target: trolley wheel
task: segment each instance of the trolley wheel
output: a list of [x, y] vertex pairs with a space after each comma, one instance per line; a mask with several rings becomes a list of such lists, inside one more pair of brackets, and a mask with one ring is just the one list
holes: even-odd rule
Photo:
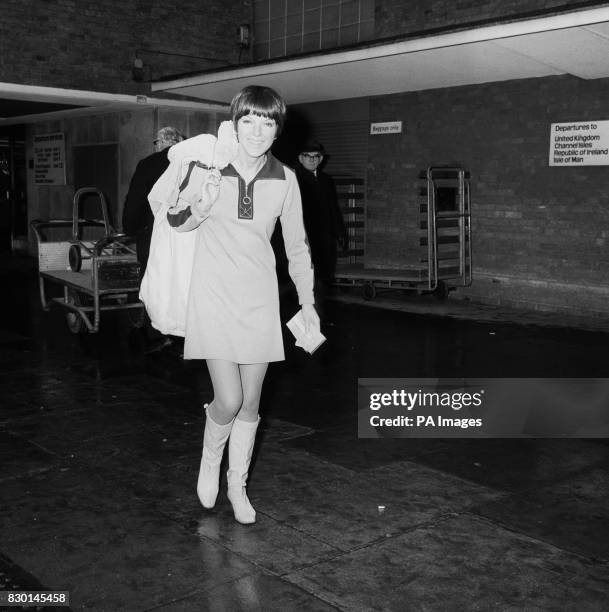
[[80, 245], [76, 244], [70, 245], [68, 256], [70, 268], [73, 272], [80, 272], [82, 265], [82, 255]]
[[445, 282], [441, 281], [438, 281], [436, 289], [432, 293], [433, 296], [440, 301], [444, 301], [448, 297], [449, 293], [449, 289]]
[[362, 290], [362, 294], [364, 299], [367, 300], [371, 300], [375, 298], [376, 296], [376, 289], [373, 283], [369, 282], [363, 285]]
[[[83, 333], [85, 331], [86, 327], [85, 323], [80, 314], [70, 311], [66, 312], [66, 321], [69, 331], [75, 334]], [[67, 302], [75, 306], [81, 306], [82, 304], [80, 297], [75, 291], [69, 291]]]

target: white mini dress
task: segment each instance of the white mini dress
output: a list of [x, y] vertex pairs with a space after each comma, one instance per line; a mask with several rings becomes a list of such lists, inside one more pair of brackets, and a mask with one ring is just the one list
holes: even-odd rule
[[223, 169], [218, 198], [202, 218], [197, 218], [189, 207], [199, 196], [197, 191], [190, 194], [187, 187], [182, 190], [178, 208], [168, 211], [169, 224], [179, 231], [197, 231], [186, 317], [184, 359], [221, 359], [243, 364], [279, 361], [284, 359], [275, 258], [270, 241], [277, 219], [280, 218], [290, 275], [296, 286], [300, 304], [313, 304], [313, 270], [303, 222], [301, 199], [295, 173], [268, 153], [264, 166], [248, 185], [231, 164]]

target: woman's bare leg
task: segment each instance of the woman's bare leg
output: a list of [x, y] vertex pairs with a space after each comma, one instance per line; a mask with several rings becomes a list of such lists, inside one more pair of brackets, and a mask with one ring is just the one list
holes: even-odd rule
[[239, 365], [233, 362], [223, 360], [207, 359], [207, 365], [213, 387], [214, 395], [213, 400], [208, 408], [208, 413], [216, 423], [222, 425], [229, 424], [242, 407], [244, 394], [242, 388], [242, 383]]
[[258, 419], [259, 406], [263, 383], [268, 367], [268, 363], [261, 363], [257, 364], [239, 364], [239, 370], [241, 377], [241, 385], [243, 397], [241, 408], [237, 415], [238, 419], [248, 422], [256, 422]]

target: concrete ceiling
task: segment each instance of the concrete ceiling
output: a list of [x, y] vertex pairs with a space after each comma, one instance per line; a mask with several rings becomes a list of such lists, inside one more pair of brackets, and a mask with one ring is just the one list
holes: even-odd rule
[[568, 74], [585, 79], [609, 78], [609, 8], [601, 8], [423, 37], [341, 51], [322, 53], [198, 74], [152, 83], [152, 91], [168, 92], [226, 104], [241, 87], [252, 83], [269, 86], [279, 90], [291, 104], [343, 99], [508, 80]]

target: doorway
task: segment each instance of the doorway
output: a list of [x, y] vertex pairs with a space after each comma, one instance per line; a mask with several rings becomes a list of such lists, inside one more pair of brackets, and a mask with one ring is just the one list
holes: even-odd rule
[[27, 196], [26, 160], [25, 149], [25, 136], [23, 126], [15, 126], [0, 134], [0, 252], [7, 253], [26, 248], [28, 231]]
[[[73, 147], [74, 169], [74, 187], [75, 191], [83, 187], [94, 187], [100, 190], [104, 194], [108, 207], [108, 212], [111, 225], [116, 228], [119, 220], [118, 201], [118, 195], [119, 183], [118, 179], [119, 167], [119, 151], [117, 142], [111, 144], [77, 145]], [[101, 218], [101, 211], [99, 207], [99, 199], [94, 196], [85, 196], [80, 209], [80, 216], [87, 218]]]

